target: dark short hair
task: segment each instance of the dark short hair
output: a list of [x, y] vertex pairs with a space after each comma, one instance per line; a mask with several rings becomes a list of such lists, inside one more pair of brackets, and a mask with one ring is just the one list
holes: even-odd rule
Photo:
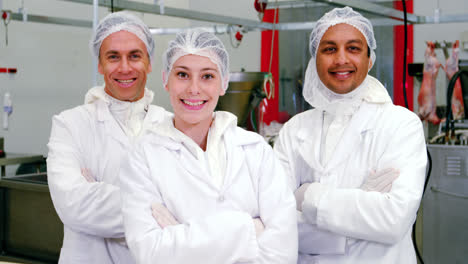
[[367, 56], [370, 57], [370, 48], [371, 47], [367, 46]]

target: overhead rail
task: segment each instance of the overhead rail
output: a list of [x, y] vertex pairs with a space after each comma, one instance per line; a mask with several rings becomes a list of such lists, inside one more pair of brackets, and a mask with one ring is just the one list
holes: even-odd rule
[[[342, 7], [343, 6], [349, 6], [354, 9], [364, 11], [370, 13], [387, 17], [394, 18], [402, 20], [404, 19], [404, 13], [398, 10], [378, 4], [375, 4], [371, 2], [359, 0], [314, 0], [314, 2], [320, 2]], [[407, 14], [407, 21], [411, 23], [418, 23], [418, 16], [411, 14]]]
[[[113, 4], [114, 9], [115, 8], [154, 14], [195, 20], [219, 23], [224, 24], [241, 25], [248, 28], [252, 27], [269, 30], [273, 29], [273, 24], [260, 22], [253, 20], [234, 17], [218, 15], [211, 13], [183, 9], [164, 6], [164, 13], [161, 12], [161, 5], [157, 4], [149, 4], [140, 2], [123, 0], [114, 0], [113, 3], [110, 0], [99, 0], [99, 6], [109, 7]], [[64, 1], [87, 4], [92, 4], [93, 0], [61, 0]]]
[[11, 13], [11, 20], [33, 22], [50, 24], [63, 25], [92, 28], [92, 21], [81, 20], [75, 19], [64, 18], [48, 16], [35, 15], [29, 14], [25, 17], [24, 14], [20, 13]]
[[299, 0], [295, 0], [293, 1], [282, 1], [268, 2], [266, 9], [268, 10], [277, 8], [281, 9], [292, 8], [303, 8], [314, 7], [325, 6], [329, 6], [328, 4], [322, 3], [318, 3], [313, 1]]
[[440, 15], [437, 19], [433, 16], [419, 16], [418, 19], [418, 23], [422, 24], [426, 24], [447, 23], [451, 23], [468, 22], [468, 14], [452, 14], [450, 15]]
[[[267, 30], [291, 31], [296, 30], [312, 30], [316, 23], [312, 21], [298, 22], [286, 22], [275, 24], [240, 18], [190, 10], [164, 6], [164, 13], [161, 12], [161, 5], [125, 0], [114, 0], [113, 3], [114, 8], [174, 17], [219, 23], [224, 25], [205, 26], [207, 30], [217, 34], [230, 33], [229, 28], [233, 25], [242, 25], [243, 32]], [[374, 2], [358, 0], [306, 0], [302, 1], [298, 0], [293, 1], [288, 1], [272, 2], [268, 4], [269, 8], [275, 5], [285, 7], [295, 8], [294, 5], [302, 8], [312, 6], [332, 5], [339, 6], [350, 6], [355, 9], [375, 14], [384, 17], [371, 19], [374, 26], [385, 26], [402, 25], [401, 19], [403, 12], [374, 3], [379, 0], [370, 0]], [[22, 13], [11, 13], [11, 20], [22, 21], [92, 28], [92, 21], [30, 14], [26, 16]], [[457, 23], [464, 22], [468, 22], [468, 14], [441, 15], [436, 18], [433, 16], [420, 16], [413, 14], [408, 14], [409, 23], [416, 24]], [[154, 28], [150, 30], [154, 34], [173, 34], [181, 31], [185, 28]], [[94, 0], [61, 0], [63, 1], [79, 3], [92, 5]], [[96, 0], [100, 6], [111, 7], [111, 0]]]
[[[304, 1], [296, 0], [290, 1], [272, 2], [267, 4], [267, 9], [280, 8], [297, 8], [314, 7], [328, 5], [341, 6], [339, 7], [349, 6], [354, 9], [393, 19], [403, 20], [404, 16], [403, 12], [398, 10], [375, 3], [376, 2], [391, 2], [384, 0], [372, 0], [368, 1], [356, 0], [302, 0]], [[451, 23], [468, 22], [468, 14], [459, 14], [441, 15], [436, 18], [435, 16], [425, 16], [414, 14], [407, 14], [408, 22], [414, 24], [426, 24]], [[392, 25], [392, 23], [388, 23], [387, 25]]]

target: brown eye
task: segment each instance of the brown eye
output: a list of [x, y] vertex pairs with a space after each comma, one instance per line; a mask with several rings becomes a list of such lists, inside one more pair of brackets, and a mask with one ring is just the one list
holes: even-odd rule
[[141, 55], [139, 54], [133, 54], [129, 57], [132, 59], [140, 59], [141, 57]]
[[109, 55], [108, 54], [107, 59], [113, 61], [118, 59], [119, 57], [118, 56], [113, 54], [114, 55]]
[[206, 80], [213, 79], [214, 77], [214, 75], [212, 74], [204, 74], [202, 78]]
[[336, 48], [334, 47], [325, 47], [322, 51], [322, 52], [327, 53], [332, 53], [336, 51]]
[[177, 72], [177, 76], [181, 78], [187, 78], [188, 76], [188, 74], [184, 72]]

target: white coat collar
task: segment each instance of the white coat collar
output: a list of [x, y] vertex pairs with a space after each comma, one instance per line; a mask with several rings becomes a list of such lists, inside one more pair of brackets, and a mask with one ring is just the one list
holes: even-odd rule
[[389, 96], [388, 92], [385, 87], [381, 84], [382, 83], [372, 76], [368, 75], [367, 80], [368, 87], [369, 87], [363, 97], [363, 100], [370, 103], [382, 104], [383, 103], [392, 103], [391, 97]]
[[[85, 97], [85, 105], [89, 107], [95, 107], [97, 121], [102, 123], [107, 134], [121, 143], [126, 146], [130, 143], [130, 139], [128, 137], [113, 117], [109, 109], [109, 102], [108, 96], [104, 91], [104, 86], [98, 86], [90, 89]], [[149, 127], [153, 126], [155, 124], [160, 122], [167, 116], [171, 114], [159, 106], [151, 105], [150, 104], [153, 98], [153, 92], [145, 88], [145, 96], [140, 100], [145, 100], [148, 105], [148, 110], [143, 122], [143, 131]]]
[[321, 135], [321, 129], [316, 129], [322, 127], [322, 111], [316, 110], [317, 109], [310, 110], [309, 116], [306, 117], [311, 121], [307, 127], [303, 127], [297, 132], [296, 136], [301, 143], [298, 151], [306, 163], [308, 163], [310, 167], [318, 169], [322, 171], [330, 170], [339, 165], [353, 153], [358, 150], [358, 147], [361, 143], [363, 134], [373, 130], [373, 126], [379, 104], [375, 104], [363, 102], [358, 110], [353, 116], [348, 126], [345, 130], [342, 137], [339, 142], [330, 161], [323, 167], [320, 162], [320, 150], [319, 150]]
[[[244, 145], [256, 143], [260, 141], [259, 137], [254, 137], [249, 133], [237, 127], [237, 117], [231, 113], [223, 111], [218, 111], [214, 113], [214, 121], [210, 132], [211, 136], [225, 137], [225, 140], [229, 140], [229, 144], [240, 145]], [[183, 144], [195, 158], [199, 158], [200, 148], [193, 140], [174, 127], [173, 120], [173, 116], [167, 116], [164, 121], [151, 128], [151, 131], [163, 137], [169, 138], [170, 141], [163, 140], [160, 144], [173, 150], [179, 150]], [[240, 135], [234, 135], [236, 132], [240, 132]]]
[[[95, 86], [88, 90], [87, 94], [86, 92], [84, 103], [89, 104], [99, 100], [101, 100], [107, 103], [110, 103], [110, 96], [105, 92], [104, 87], [105, 86]], [[145, 100], [147, 104], [149, 104], [153, 101], [154, 95], [152, 91], [145, 87], [143, 100], [144, 99]]]
[[[362, 96], [362, 100], [359, 105], [363, 105], [363, 101], [373, 104], [378, 104], [393, 103], [387, 91], [383, 85], [376, 79], [369, 75], [366, 78], [366, 84], [365, 91]], [[303, 126], [296, 135], [301, 140], [306, 140], [315, 138], [310, 135], [313, 134], [321, 134], [316, 132], [321, 129], [313, 129], [311, 132], [309, 128], [314, 126], [309, 126], [305, 127]], [[322, 127], [322, 120], [321, 116], [322, 112], [318, 109], [314, 109], [307, 112], [312, 117], [308, 118], [315, 124], [315, 128]]]
[[317, 84], [311, 88], [311, 95], [314, 95], [309, 100], [309, 102], [314, 108], [323, 110], [333, 115], [351, 115], [355, 113], [363, 101], [371, 103], [384, 103], [391, 102], [391, 99], [386, 89], [378, 80], [368, 74], [361, 84], [354, 90], [346, 94], [336, 94], [330, 90], [319, 80]]
[[[225, 189], [229, 187], [235, 177], [238, 173], [245, 161], [245, 154], [243, 146], [247, 144], [258, 142], [263, 139], [259, 135], [245, 131], [237, 126], [237, 119], [235, 115], [227, 112], [219, 111], [215, 113], [213, 125], [215, 124], [210, 132], [215, 135], [224, 137], [224, 141], [227, 161], [226, 166], [226, 174], [221, 189]], [[152, 127], [151, 131], [157, 138], [156, 144], [172, 151], [176, 151], [180, 153], [188, 153], [191, 158], [185, 159], [181, 165], [188, 173], [204, 181], [214, 189], [219, 191], [219, 186], [216, 186], [209, 177], [206, 177], [207, 173], [203, 173], [204, 166], [200, 163], [199, 155], [200, 149], [193, 140], [174, 127], [173, 122], [173, 117], [166, 117], [164, 121]]]
[[[118, 100], [110, 97], [104, 90], [104, 86], [97, 86], [92, 88], [86, 93], [85, 98], [85, 105], [90, 104], [96, 104], [97, 108], [97, 117], [98, 121], [106, 121], [112, 119], [112, 116], [109, 109], [109, 104], [111, 104], [113, 100]], [[145, 104], [149, 106], [153, 100], [155, 94], [150, 90], [145, 87], [145, 92], [144, 97], [139, 100], [143, 100]]]
[[359, 146], [362, 145], [362, 142], [364, 134], [373, 131], [375, 122], [374, 120], [377, 115], [378, 104], [363, 103], [360, 107], [358, 111], [354, 114], [349, 124], [346, 129], [345, 129], [341, 138], [335, 149], [333, 156], [329, 161], [326, 166], [329, 170], [339, 165], [345, 161], [351, 155], [359, 150]]

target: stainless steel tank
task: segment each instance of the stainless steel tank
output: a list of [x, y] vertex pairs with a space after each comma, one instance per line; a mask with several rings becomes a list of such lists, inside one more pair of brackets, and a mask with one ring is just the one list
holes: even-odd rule
[[230, 75], [229, 85], [225, 95], [220, 97], [217, 106], [216, 110], [228, 111], [236, 115], [238, 119], [238, 126], [244, 126], [249, 114], [260, 102], [264, 98], [263, 87], [264, 78], [267, 73], [263, 72], [232, 72]]
[[429, 144], [428, 148], [432, 158], [432, 171], [425, 195], [422, 202], [423, 214], [422, 224], [423, 226], [423, 256], [424, 262], [428, 264], [445, 263], [466, 263], [468, 256], [467, 250], [468, 244], [468, 146], [456, 145], [447, 145]]

